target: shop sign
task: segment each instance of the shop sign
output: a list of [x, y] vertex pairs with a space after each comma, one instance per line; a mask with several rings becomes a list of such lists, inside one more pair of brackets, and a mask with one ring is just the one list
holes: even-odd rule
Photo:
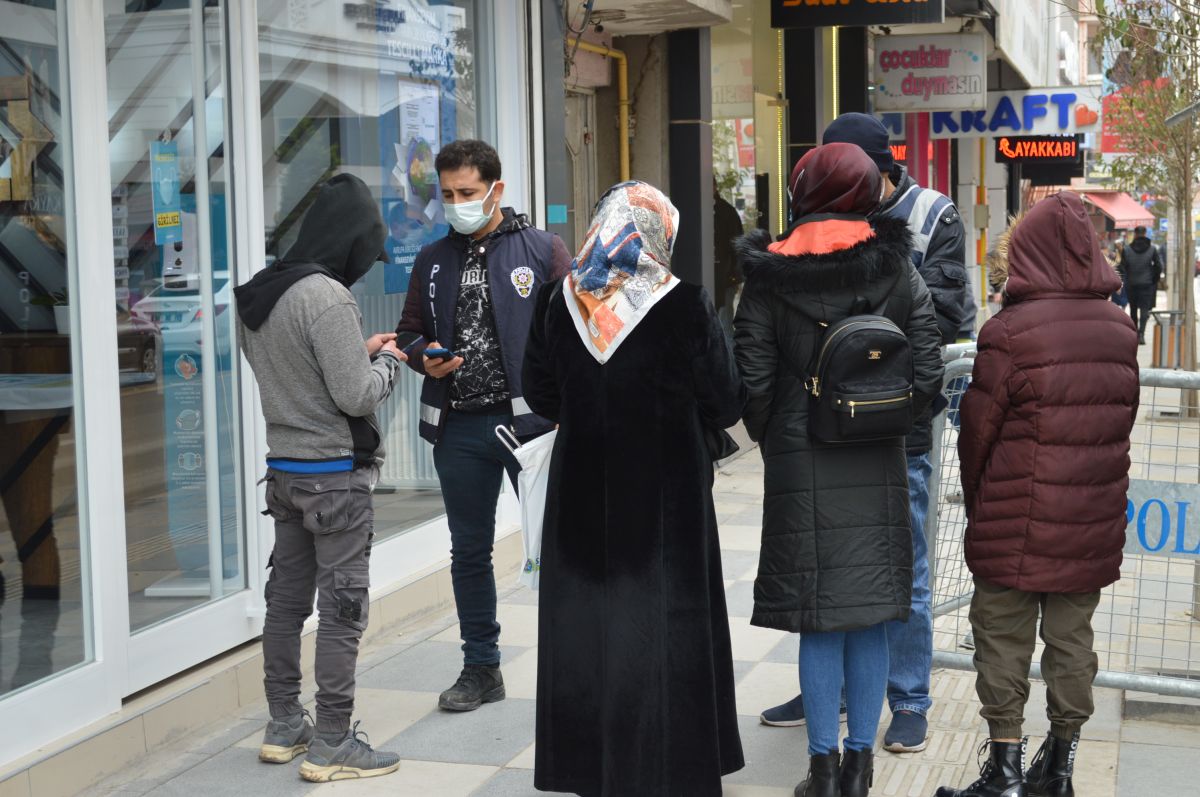
[[1102, 100], [1103, 114], [1103, 126], [1100, 138], [1100, 151], [1105, 154], [1124, 154], [1132, 152], [1132, 145], [1118, 133], [1119, 115], [1119, 104], [1125, 97], [1135, 102], [1131, 111], [1137, 115], [1136, 102], [1140, 94], [1152, 92], [1163, 92], [1170, 84], [1169, 78], [1161, 77], [1153, 81], [1147, 80], [1133, 86], [1128, 86], [1104, 96]]
[[1022, 137], [1016, 136], [1004, 136], [995, 140], [995, 158], [997, 163], [1061, 163], [1078, 161], [1080, 154], [1079, 143], [1077, 137], [1039, 136]]
[[175, 142], [165, 143], [156, 141], [151, 143], [151, 157], [152, 201], [154, 216], [155, 242], [160, 246], [183, 240], [182, 214], [178, 160], [178, 146]]
[[927, 23], [940, 23], [944, 21], [944, 0], [771, 0], [771, 24], [773, 28], [805, 28], [835, 26], [863, 27], [873, 25], [885, 25]]
[[877, 115], [880, 120], [888, 132], [889, 140], [894, 141], [906, 141], [906, 127], [905, 114], [899, 113], [883, 113]]
[[364, 3], [343, 3], [343, 16], [355, 24], [358, 29], [387, 33], [394, 32], [398, 26], [405, 23], [406, 19], [405, 12], [389, 8], [379, 3], [373, 2]]
[[1100, 128], [1100, 86], [1078, 86], [1030, 89], [1025, 91], [1005, 91], [989, 92], [987, 110], [931, 113], [931, 137], [936, 138], [966, 138], [1023, 135], [1069, 135], [1098, 132]]
[[949, 34], [876, 37], [873, 69], [876, 109], [886, 111], [974, 110], [986, 108], [986, 37], [982, 34]]
[[735, 120], [735, 130], [739, 168], [750, 169], [755, 168], [755, 149], [754, 120], [750, 118]]

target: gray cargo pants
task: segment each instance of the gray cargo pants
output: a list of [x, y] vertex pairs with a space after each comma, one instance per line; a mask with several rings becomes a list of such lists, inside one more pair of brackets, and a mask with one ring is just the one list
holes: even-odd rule
[[268, 469], [266, 499], [269, 514], [275, 519], [275, 543], [269, 566], [271, 571], [265, 591], [267, 609], [263, 633], [263, 647], [266, 697], [272, 718], [291, 716], [301, 712], [301, 629], [312, 612], [315, 592], [319, 614], [315, 660], [317, 732], [329, 734], [348, 731], [354, 704], [355, 674], [359, 643], [368, 621], [369, 560], [374, 521], [372, 494], [378, 475], [378, 468], [364, 468], [348, 472], [327, 474], [294, 474]]

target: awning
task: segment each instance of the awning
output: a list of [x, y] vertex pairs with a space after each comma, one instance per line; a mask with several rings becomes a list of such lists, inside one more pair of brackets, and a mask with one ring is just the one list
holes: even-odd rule
[[1079, 193], [1088, 202], [1092, 204], [1106, 216], [1111, 219], [1115, 228], [1120, 229], [1129, 229], [1139, 226], [1151, 226], [1155, 224], [1155, 217], [1147, 210], [1126, 193], [1111, 191], [1104, 192], [1096, 191], [1084, 191]]

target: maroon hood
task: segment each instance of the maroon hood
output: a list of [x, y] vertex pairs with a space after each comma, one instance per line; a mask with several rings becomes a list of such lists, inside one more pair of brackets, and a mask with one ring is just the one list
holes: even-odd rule
[[1092, 223], [1079, 196], [1069, 192], [1063, 192], [1040, 201], [1021, 219], [1012, 232], [1008, 255], [1009, 271], [1005, 292], [1010, 303], [1035, 298], [1067, 298], [1074, 295], [1080, 298], [1105, 298], [1121, 288], [1120, 280], [1104, 257]]

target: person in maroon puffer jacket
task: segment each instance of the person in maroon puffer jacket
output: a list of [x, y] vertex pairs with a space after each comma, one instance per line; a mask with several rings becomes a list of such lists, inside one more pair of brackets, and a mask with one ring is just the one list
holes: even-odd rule
[[[1073, 193], [1061, 193], [1041, 201], [1007, 232], [1007, 279], [1002, 310], [982, 327], [971, 385], [963, 397], [958, 445], [967, 518], [965, 557], [976, 581], [970, 614], [976, 648], [977, 690], [991, 738], [991, 754], [979, 781], [964, 789], [939, 788], [938, 797], [1073, 796], [1071, 777], [1080, 729], [1093, 712], [1091, 685], [1097, 669], [1091, 621], [1103, 588], [1119, 580], [1125, 534], [1130, 435], [1139, 402], [1138, 337], [1131, 320], [1107, 299], [1121, 284], [1106, 260], [1081, 199]], [[1024, 775], [1023, 709], [1030, 692], [1028, 675], [1041, 613], [1042, 672], [1047, 684], [1050, 734], [1029, 771]]]

